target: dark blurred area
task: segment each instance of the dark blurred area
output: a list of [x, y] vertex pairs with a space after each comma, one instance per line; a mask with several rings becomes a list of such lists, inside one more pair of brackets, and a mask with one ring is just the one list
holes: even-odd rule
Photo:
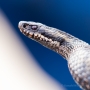
[[67, 61], [65, 60], [59, 55], [52, 51], [48, 49], [47, 49], [36, 42], [26, 37], [21, 33], [20, 32], [18, 28], [18, 22], [23, 20], [26, 21], [33, 21], [42, 23], [47, 25], [53, 27], [60, 29], [73, 35], [89, 43], [90, 43], [90, 1], [88, 0], [84, 1], [86, 0], [1, 0], [0, 2], [0, 6], [1, 8], [4, 12], [8, 18], [10, 22], [11, 22], [15, 29], [17, 34], [18, 34], [23, 41], [26, 46], [30, 52], [32, 52], [33, 55], [36, 59], [39, 64], [43, 69], [45, 71], [49, 74], [59, 82], [64, 85], [67, 89], [68, 90], [81, 90], [76, 84], [72, 78], [68, 69]]

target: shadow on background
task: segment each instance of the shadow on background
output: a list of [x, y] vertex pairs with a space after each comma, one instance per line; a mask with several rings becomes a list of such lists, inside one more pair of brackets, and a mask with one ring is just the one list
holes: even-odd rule
[[[36, 59], [39, 64], [43, 69], [44, 70], [59, 82], [63, 84], [67, 89], [68, 90], [81, 90], [76, 84], [72, 78], [68, 69], [67, 62], [66, 60], [65, 60], [60, 56], [54, 52], [48, 49], [47, 49], [39, 44], [29, 39], [20, 33], [19, 29], [18, 28], [18, 22], [22, 20], [29, 21], [31, 21], [40, 22], [49, 26], [51, 26], [60, 29], [69, 33], [89, 43], [90, 43], [90, 0], [86, 1], [78, 0], [80, 1], [66, 0], [22, 0], [7, 0], [9, 1], [2, 0], [4, 1], [0, 1], [0, 4], [1, 8], [7, 16], [9, 20], [12, 24], [14, 27], [16, 31], [17, 35], [19, 35], [21, 39], [22, 39], [26, 46], [28, 50], [28, 51], [32, 52], [33, 55]], [[75, 84], [75, 88], [74, 86]]]

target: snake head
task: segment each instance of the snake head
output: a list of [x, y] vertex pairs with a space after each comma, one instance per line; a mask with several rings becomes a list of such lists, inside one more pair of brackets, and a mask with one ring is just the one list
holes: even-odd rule
[[44, 28], [43, 27], [44, 25], [40, 23], [33, 22], [29, 21], [31, 22], [24, 21], [20, 21], [18, 25], [19, 28], [22, 33], [26, 36], [30, 37], [31, 38], [35, 38], [33, 37], [40, 35], [38, 34], [43, 34], [44, 32]]

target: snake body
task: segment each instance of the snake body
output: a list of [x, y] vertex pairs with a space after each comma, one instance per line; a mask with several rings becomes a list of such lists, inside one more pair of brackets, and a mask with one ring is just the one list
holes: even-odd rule
[[44, 46], [56, 52], [66, 59], [67, 60], [69, 69], [71, 74], [73, 78], [80, 87], [84, 90], [90, 90], [90, 45], [87, 43], [67, 33], [61, 30], [59, 30], [55, 28], [47, 26], [43, 24], [34, 22], [20, 21], [18, 26], [19, 26], [20, 31], [26, 36], [38, 42]]

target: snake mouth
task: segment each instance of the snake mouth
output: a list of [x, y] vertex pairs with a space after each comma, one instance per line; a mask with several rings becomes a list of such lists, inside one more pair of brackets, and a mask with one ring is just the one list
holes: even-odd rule
[[30, 30], [26, 30], [22, 28], [19, 30], [26, 36], [32, 39], [37, 40], [37, 39], [40, 40], [42, 39], [41, 35], [42, 36], [40, 33], [31, 31]]
[[49, 39], [42, 34], [37, 32], [35, 32], [21, 28], [19, 27], [21, 32], [26, 36], [29, 38], [30, 38], [36, 41], [48, 41], [46, 42], [50, 41], [49, 42], [53, 40]]
[[19, 30], [26, 36], [30, 38], [34, 38], [35, 35], [33, 34], [35, 33], [28, 30], [22, 29]]

